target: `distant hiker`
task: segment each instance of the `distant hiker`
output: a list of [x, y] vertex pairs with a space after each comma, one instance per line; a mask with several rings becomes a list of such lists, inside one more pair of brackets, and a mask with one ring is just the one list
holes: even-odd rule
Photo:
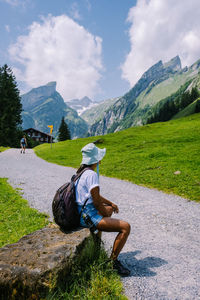
[[[96, 229], [100, 232], [102, 231], [109, 232], [119, 232], [114, 242], [112, 251], [111, 255], [111, 259], [113, 262], [113, 268], [117, 270], [118, 274], [122, 276], [128, 276], [130, 273], [130, 271], [122, 265], [120, 261], [117, 259], [120, 252], [125, 244], [130, 232], [130, 224], [124, 221], [117, 219], [111, 217], [112, 213], [118, 213], [119, 210], [117, 205], [106, 199], [100, 195], [99, 180], [99, 165], [104, 156], [106, 152], [106, 149], [100, 149], [91, 143], [82, 148], [82, 162], [80, 167], [77, 171], [78, 175], [83, 169], [88, 168], [81, 176], [79, 180], [77, 180], [76, 187], [76, 200], [78, 207], [79, 212], [81, 212], [81, 209], [86, 199], [88, 200], [85, 206], [81, 215], [80, 221], [80, 225], [84, 227], [92, 227]], [[96, 174], [95, 169], [98, 169]]]
[[27, 145], [26, 136], [24, 135], [21, 139], [20, 143], [21, 145], [21, 153], [25, 153], [25, 150]]

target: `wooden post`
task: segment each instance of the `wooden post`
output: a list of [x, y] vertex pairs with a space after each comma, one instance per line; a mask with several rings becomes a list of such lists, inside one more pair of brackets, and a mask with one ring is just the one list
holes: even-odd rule
[[52, 150], [52, 137], [53, 125], [48, 125], [48, 126], [50, 129], [50, 138], [51, 148]]

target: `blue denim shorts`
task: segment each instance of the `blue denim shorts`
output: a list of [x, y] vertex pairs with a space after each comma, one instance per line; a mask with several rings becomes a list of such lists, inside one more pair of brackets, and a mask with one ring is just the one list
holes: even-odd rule
[[[83, 212], [87, 214], [90, 218], [95, 226], [97, 226], [102, 219], [104, 217], [100, 215], [95, 207], [93, 203], [89, 203], [91, 204], [87, 204], [84, 209]], [[83, 218], [81, 214], [80, 223], [80, 224], [83, 228], [84, 227], [88, 228], [88, 225], [85, 223]], [[80, 212], [82, 208], [83, 207], [78, 205], [78, 208], [79, 214]]]

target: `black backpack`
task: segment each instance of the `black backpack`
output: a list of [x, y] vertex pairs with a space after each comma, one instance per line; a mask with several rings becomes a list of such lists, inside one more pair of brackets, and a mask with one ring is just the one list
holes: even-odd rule
[[[56, 193], [53, 200], [52, 204], [52, 208], [54, 219], [56, 224], [59, 225], [62, 230], [70, 230], [75, 229], [80, 226], [80, 217], [81, 213], [79, 214], [76, 201], [75, 188], [75, 183], [80, 177], [88, 168], [83, 169], [79, 174], [75, 175], [72, 176], [71, 181], [66, 183], [59, 188]], [[84, 206], [85, 206], [88, 199], [86, 199], [81, 212], [83, 211]]]

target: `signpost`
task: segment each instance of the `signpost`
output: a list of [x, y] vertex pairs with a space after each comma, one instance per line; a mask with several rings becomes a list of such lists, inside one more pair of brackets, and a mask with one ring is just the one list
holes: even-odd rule
[[49, 129], [50, 128], [51, 142], [51, 150], [52, 148], [52, 135], [53, 129], [53, 125], [48, 125]]

